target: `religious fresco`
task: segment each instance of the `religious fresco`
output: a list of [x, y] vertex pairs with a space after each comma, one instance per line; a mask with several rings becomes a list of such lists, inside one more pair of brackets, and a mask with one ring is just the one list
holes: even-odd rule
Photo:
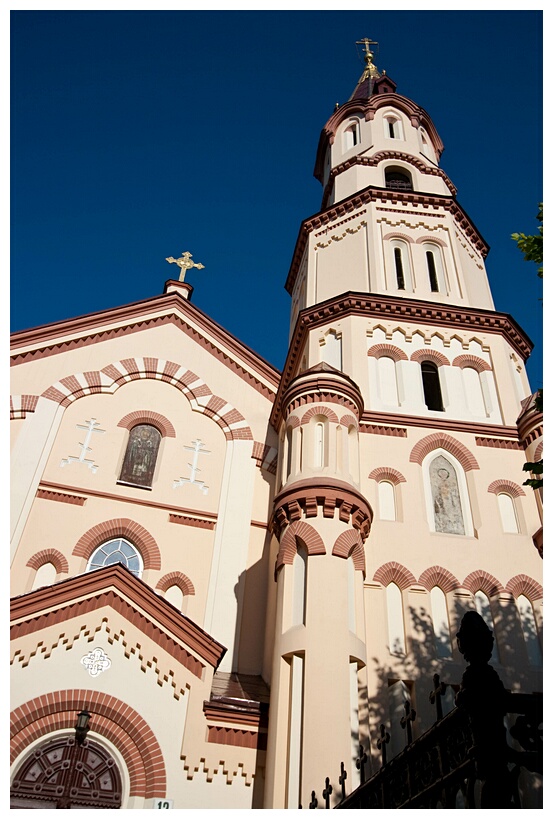
[[161, 433], [151, 425], [142, 424], [136, 426], [131, 430], [120, 476], [120, 481], [141, 486], [151, 486], [161, 437]]
[[464, 535], [465, 531], [457, 476], [454, 467], [444, 456], [440, 455], [431, 462], [429, 470], [436, 532], [459, 534]]

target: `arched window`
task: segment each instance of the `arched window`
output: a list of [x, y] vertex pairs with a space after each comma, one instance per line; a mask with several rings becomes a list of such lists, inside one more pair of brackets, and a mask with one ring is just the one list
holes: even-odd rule
[[285, 473], [286, 479], [290, 476], [292, 469], [292, 456], [293, 452], [292, 445], [293, 431], [292, 427], [288, 427], [286, 434], [286, 471]]
[[292, 625], [305, 625], [307, 578], [307, 554], [306, 550], [303, 546], [299, 546], [293, 562], [293, 604]]
[[95, 550], [88, 561], [87, 571], [92, 571], [103, 567], [120, 563], [127, 567], [130, 571], [138, 577], [142, 576], [143, 564], [142, 558], [138, 551], [128, 540], [121, 538], [115, 538], [104, 543]]
[[148, 424], [139, 424], [130, 430], [128, 442], [119, 479], [120, 483], [141, 487], [151, 488], [157, 456], [161, 439], [161, 432], [155, 427]]
[[403, 655], [406, 653], [402, 595], [398, 586], [394, 583], [390, 583], [386, 588], [386, 597], [388, 632], [388, 645], [390, 653], [396, 655]]
[[355, 598], [355, 569], [351, 555], [346, 561], [347, 565], [348, 597], [348, 626], [349, 630], [355, 633], [356, 629]]
[[430, 595], [432, 619], [435, 641], [436, 654], [439, 659], [451, 657], [451, 640], [446, 598], [442, 589], [435, 585], [431, 590]]
[[402, 255], [402, 251], [400, 247], [394, 247], [394, 257], [396, 273], [397, 285], [398, 290], [405, 290], [405, 281], [403, 260]]
[[429, 410], [438, 411], [444, 411], [438, 366], [433, 362], [424, 360], [421, 364], [421, 372], [425, 404]]
[[342, 340], [341, 335], [335, 331], [330, 330], [321, 341], [321, 359], [326, 363], [340, 370], [342, 369]]
[[412, 281], [408, 247], [406, 242], [399, 239], [394, 239], [391, 241], [392, 267], [392, 271], [390, 287], [399, 290], [412, 290]]
[[389, 167], [385, 169], [385, 188], [393, 190], [402, 190], [409, 191], [413, 190], [412, 178], [409, 172], [401, 168]]
[[314, 422], [312, 427], [313, 441], [313, 466], [316, 468], [321, 468], [328, 465], [328, 423], [326, 417], [318, 416]]
[[435, 258], [433, 250], [426, 250], [426, 258], [428, 271], [431, 290], [433, 292], [439, 292], [439, 288], [437, 271]]
[[434, 531], [452, 534], [466, 534], [459, 484], [455, 467], [445, 456], [440, 454], [429, 462], [428, 471], [432, 496], [432, 502], [434, 521]]
[[396, 516], [395, 491], [393, 484], [389, 481], [383, 480], [378, 482], [378, 500], [379, 516], [381, 520], [385, 520], [396, 521]]
[[481, 589], [474, 594], [475, 606], [477, 611], [493, 634], [494, 640], [491, 658], [491, 661], [498, 663], [499, 661], [499, 657], [494, 628], [494, 623], [489, 599]]
[[387, 138], [398, 139], [403, 139], [403, 130], [401, 121], [399, 118], [392, 115], [387, 115], [384, 119], [384, 123], [385, 135]]
[[37, 569], [31, 590], [33, 590], [54, 584], [56, 582], [57, 572], [54, 564], [50, 562], [45, 562]]
[[506, 493], [498, 493], [497, 498], [502, 525], [503, 531], [506, 533], [520, 533], [514, 501], [513, 497]]
[[383, 404], [393, 407], [399, 406], [396, 367], [396, 361], [388, 356], [380, 356], [377, 360], [377, 365], [378, 387], [380, 398]]
[[343, 150], [345, 151], [349, 150], [357, 145], [360, 141], [359, 136], [359, 124], [356, 120], [352, 120], [348, 125], [343, 134]]
[[535, 666], [540, 666], [542, 663], [542, 655], [540, 642], [533, 608], [531, 603], [525, 595], [519, 595], [515, 600], [518, 611], [522, 630], [528, 655], [529, 663]]
[[167, 589], [164, 596], [166, 600], [182, 612], [183, 608], [184, 595], [182, 591], [178, 585], [174, 584]]
[[462, 377], [466, 400], [469, 411], [473, 415], [479, 417], [486, 417], [486, 410], [484, 400], [480, 373], [474, 367], [464, 367], [462, 370]]

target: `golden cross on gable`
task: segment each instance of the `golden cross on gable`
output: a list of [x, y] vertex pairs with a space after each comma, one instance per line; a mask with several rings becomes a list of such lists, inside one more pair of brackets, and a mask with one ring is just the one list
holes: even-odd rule
[[194, 263], [192, 260], [192, 255], [189, 251], [180, 253], [182, 258], [175, 259], [174, 257], [167, 257], [166, 261], [170, 263], [175, 263], [180, 267], [181, 271], [179, 277], [179, 282], [184, 282], [186, 271], [192, 268], [204, 269], [204, 265], [200, 263]]

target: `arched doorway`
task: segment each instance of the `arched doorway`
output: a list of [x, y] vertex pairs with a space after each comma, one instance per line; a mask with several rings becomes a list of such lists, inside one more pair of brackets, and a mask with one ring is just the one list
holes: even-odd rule
[[121, 775], [114, 759], [102, 746], [88, 738], [80, 747], [73, 736], [59, 736], [36, 747], [19, 766], [13, 779], [10, 792], [10, 808], [38, 808], [77, 808], [100, 809], [121, 807], [122, 789]]

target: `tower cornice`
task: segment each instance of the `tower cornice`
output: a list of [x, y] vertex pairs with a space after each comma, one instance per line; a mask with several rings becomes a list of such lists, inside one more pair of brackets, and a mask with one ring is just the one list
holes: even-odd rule
[[333, 220], [351, 213], [364, 205], [379, 201], [394, 204], [421, 206], [425, 208], [441, 208], [451, 213], [458, 225], [472, 241], [476, 249], [486, 258], [489, 247], [465, 211], [453, 197], [431, 194], [393, 190], [374, 186], [370, 186], [342, 200], [304, 220], [301, 224], [285, 286], [285, 288], [291, 296], [310, 233], [326, 225]]
[[534, 346], [526, 334], [509, 314], [494, 311], [374, 294], [354, 292], [350, 291], [301, 311], [298, 317], [290, 343], [289, 350], [271, 415], [271, 423], [278, 432], [284, 407], [283, 398], [297, 372], [298, 361], [310, 331], [335, 319], [354, 315], [375, 318], [396, 318], [401, 321], [464, 330], [475, 330], [502, 335], [525, 362]]

